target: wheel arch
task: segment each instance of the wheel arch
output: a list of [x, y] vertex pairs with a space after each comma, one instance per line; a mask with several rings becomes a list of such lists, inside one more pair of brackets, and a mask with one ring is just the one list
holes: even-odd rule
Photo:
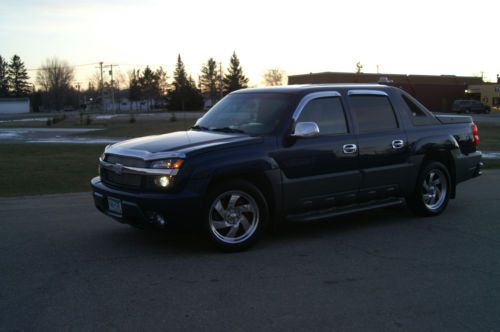
[[455, 161], [450, 150], [442, 150], [438, 151], [431, 151], [425, 154], [420, 167], [419, 174], [427, 163], [435, 161], [435, 162], [439, 162], [445, 166], [450, 176], [450, 198], [455, 198], [456, 194], [456, 172]]
[[276, 170], [239, 172], [229, 171], [223, 172], [225, 171], [218, 172], [212, 176], [208, 184], [207, 196], [211, 189], [221, 183], [239, 180], [246, 181], [256, 186], [263, 195], [266, 200], [269, 210], [269, 225], [272, 226], [282, 220], [282, 201], [281, 197], [280, 174], [279, 169], [274, 169]]

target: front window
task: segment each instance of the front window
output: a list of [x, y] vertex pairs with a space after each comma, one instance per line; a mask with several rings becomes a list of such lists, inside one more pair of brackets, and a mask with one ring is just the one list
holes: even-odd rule
[[264, 93], [235, 93], [227, 96], [218, 103], [197, 122], [193, 129], [198, 130], [203, 130], [227, 132], [239, 132], [251, 135], [267, 135], [274, 131], [289, 109], [293, 101], [293, 96], [288, 94]]

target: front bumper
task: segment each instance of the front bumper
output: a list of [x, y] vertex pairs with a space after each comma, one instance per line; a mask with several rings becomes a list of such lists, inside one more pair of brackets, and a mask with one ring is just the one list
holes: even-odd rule
[[[131, 191], [115, 188], [103, 183], [99, 177], [95, 177], [91, 181], [94, 201], [96, 208], [105, 214], [122, 223], [134, 225], [139, 227], [152, 225], [163, 228], [167, 227], [186, 228], [198, 227], [201, 223], [201, 211], [204, 209], [203, 198], [205, 194], [206, 183], [203, 181], [194, 181], [181, 191], [174, 193], [164, 193]], [[108, 197], [114, 198], [120, 200], [122, 210], [121, 214], [116, 213], [109, 210], [108, 201]]]

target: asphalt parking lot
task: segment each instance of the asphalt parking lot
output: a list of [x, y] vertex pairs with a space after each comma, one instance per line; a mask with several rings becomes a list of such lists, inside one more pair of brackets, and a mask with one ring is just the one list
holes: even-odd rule
[[452, 201], [444, 214], [434, 218], [417, 218], [404, 209], [386, 209], [338, 218], [334, 221], [304, 225], [290, 225], [276, 234], [268, 236], [255, 248], [247, 252], [232, 254], [217, 253], [199, 234], [162, 233], [137, 230], [117, 223], [95, 211], [89, 193], [0, 199], [0, 330], [65, 330], [214, 330], [218, 331], [279, 330], [444, 330], [453, 331], [470, 330], [487, 331], [500, 329], [500, 171], [487, 171], [483, 176], [460, 185], [457, 199]]

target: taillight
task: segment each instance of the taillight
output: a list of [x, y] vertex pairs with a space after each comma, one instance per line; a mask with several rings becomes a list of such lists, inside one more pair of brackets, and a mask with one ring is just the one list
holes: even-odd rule
[[478, 128], [477, 126], [473, 121], [471, 125], [472, 132], [474, 139], [475, 146], [478, 147], [479, 143]]

